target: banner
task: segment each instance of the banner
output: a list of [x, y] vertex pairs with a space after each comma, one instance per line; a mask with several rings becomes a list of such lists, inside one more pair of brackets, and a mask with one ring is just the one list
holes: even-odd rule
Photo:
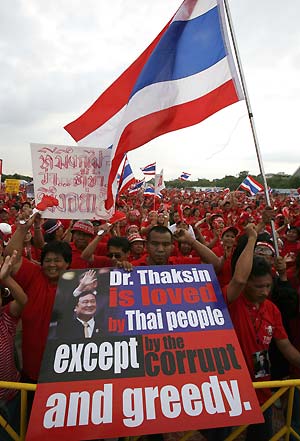
[[35, 201], [37, 205], [44, 195], [51, 195], [58, 199], [60, 205], [45, 210], [43, 216], [47, 218], [82, 219], [87, 219], [100, 218], [107, 219], [112, 215], [103, 208], [107, 190], [107, 184], [111, 152], [107, 149], [100, 149], [85, 147], [43, 144], [36, 144], [32, 143], [31, 148], [35, 197]]
[[5, 182], [5, 192], [9, 194], [15, 194], [19, 193], [20, 189], [20, 180], [18, 179], [6, 179]]
[[119, 269], [83, 270], [70, 270], [64, 273], [59, 283], [45, 352], [27, 434], [27, 441], [62, 439], [73, 441], [209, 428], [262, 422], [263, 419], [247, 368], [214, 272], [211, 265], [182, 266], [136, 267], [129, 273]]

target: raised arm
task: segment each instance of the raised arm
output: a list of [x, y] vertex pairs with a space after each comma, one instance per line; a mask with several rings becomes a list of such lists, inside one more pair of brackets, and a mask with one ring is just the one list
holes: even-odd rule
[[12, 256], [15, 250], [16, 254], [15, 262], [13, 266], [12, 274], [15, 274], [19, 269], [21, 265], [22, 259], [22, 253], [24, 244], [24, 240], [27, 233], [31, 228], [33, 224], [37, 213], [30, 218], [26, 220], [21, 220], [18, 225], [16, 230], [9, 242], [4, 251], [4, 256]]
[[175, 239], [179, 242], [183, 241], [189, 243], [204, 263], [211, 264], [213, 265], [216, 272], [219, 272], [221, 264], [219, 259], [209, 248], [192, 237], [187, 230], [181, 229], [175, 231], [173, 235]]
[[104, 235], [105, 234], [109, 232], [112, 227], [111, 224], [107, 223], [103, 224], [95, 237], [87, 246], [82, 252], [81, 254], [81, 258], [82, 258], [89, 261], [93, 260], [93, 256], [98, 244], [102, 239]]
[[227, 288], [227, 299], [229, 303], [233, 302], [238, 297], [245, 286], [247, 282], [251, 272], [252, 268], [254, 251], [255, 246], [257, 237], [256, 229], [254, 224], [248, 224], [245, 229], [248, 237], [247, 243], [244, 249], [237, 260], [235, 270], [232, 278]]
[[11, 315], [15, 317], [19, 317], [28, 299], [27, 296], [21, 287], [11, 276], [12, 269], [16, 259], [17, 253], [15, 250], [12, 255], [6, 257], [0, 271], [0, 277], [2, 284], [6, 286], [10, 291], [14, 299], [9, 305]]

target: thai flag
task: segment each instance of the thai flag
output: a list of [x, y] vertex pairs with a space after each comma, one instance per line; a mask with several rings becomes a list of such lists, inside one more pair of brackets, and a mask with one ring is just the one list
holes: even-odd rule
[[142, 188], [143, 188], [145, 182], [145, 178], [141, 179], [143, 180], [137, 181], [131, 189], [129, 189], [128, 193], [132, 195], [136, 193]]
[[142, 168], [141, 167], [141, 171], [145, 174], [143, 175], [155, 175], [156, 173], [156, 162], [153, 163], [148, 165]]
[[182, 173], [178, 179], [183, 181], [187, 181], [191, 175], [191, 174], [184, 172], [182, 172]]
[[249, 191], [252, 196], [258, 193], [264, 189], [263, 185], [258, 182], [252, 177], [249, 174], [243, 181], [240, 185], [239, 187], [244, 190]]
[[226, 29], [224, 6], [222, 0], [184, 0], [182, 4], [174, 16], [161, 32], [141, 55], [137, 59], [96, 101], [83, 115], [65, 127], [71, 136], [82, 145], [106, 148], [112, 145], [112, 159], [108, 182], [108, 191], [105, 208], [110, 208], [114, 205], [115, 178], [125, 153], [141, 146], [162, 134], [196, 124], [223, 108], [243, 99], [242, 94], [230, 49], [230, 45]]
[[135, 183], [135, 178], [132, 171], [131, 167], [129, 163], [127, 155], [125, 155], [125, 158], [123, 168], [120, 177], [118, 190], [118, 194], [124, 193], [131, 185]]

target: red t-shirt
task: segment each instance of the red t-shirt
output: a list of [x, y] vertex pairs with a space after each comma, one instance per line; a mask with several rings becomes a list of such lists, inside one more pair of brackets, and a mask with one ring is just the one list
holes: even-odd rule
[[22, 327], [23, 333], [22, 342], [23, 370], [26, 376], [37, 382], [43, 354], [48, 334], [49, 327], [57, 286], [56, 284], [51, 284], [44, 274], [40, 266], [31, 262], [23, 257], [21, 266], [15, 277], [16, 281], [21, 285], [28, 297], [28, 301], [22, 313]]
[[[228, 285], [232, 277], [232, 273], [231, 260], [232, 256], [230, 256], [223, 260], [223, 265], [221, 269], [218, 273], [217, 276], [219, 283], [221, 287], [222, 288], [227, 285]], [[222, 246], [218, 246], [211, 249], [216, 254], [216, 256], [220, 257], [224, 256], [224, 250]]]
[[[270, 380], [270, 375], [255, 379], [254, 371], [254, 354], [258, 352], [268, 350], [272, 338], [279, 339], [288, 339], [287, 335], [282, 323], [281, 313], [275, 304], [267, 299], [258, 308], [252, 303], [241, 293], [236, 300], [229, 304], [227, 300], [227, 286], [224, 291], [224, 296], [227, 303], [232, 322], [240, 344], [252, 381], [266, 381]], [[264, 403], [271, 395], [270, 389], [257, 389], [256, 391], [260, 404]]]
[[88, 261], [84, 259], [81, 258], [81, 253], [83, 252], [79, 250], [75, 247], [74, 243], [70, 243], [70, 245], [72, 249], [72, 262], [70, 266], [70, 268], [75, 269], [98, 268], [107, 267], [111, 267], [112, 265], [112, 260], [109, 258], [105, 256], [98, 256], [94, 255], [93, 261]]
[[[20, 375], [15, 365], [14, 356], [14, 340], [18, 318], [11, 316], [9, 309], [9, 304], [8, 304], [0, 309], [0, 374], [0, 378], [2, 381], [17, 382], [20, 380]], [[0, 389], [0, 400], [8, 401], [16, 395], [17, 391], [13, 389]]]

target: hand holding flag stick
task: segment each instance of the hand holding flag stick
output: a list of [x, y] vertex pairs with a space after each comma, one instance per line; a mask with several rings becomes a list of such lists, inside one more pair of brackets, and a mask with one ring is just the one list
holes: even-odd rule
[[28, 222], [28, 220], [32, 218], [35, 214], [39, 213], [40, 214], [48, 208], [54, 207], [59, 205], [59, 201], [54, 197], [50, 195], [43, 195], [42, 199], [41, 200], [36, 206], [33, 210], [31, 215], [26, 220], [24, 219], [19, 221], [20, 224], [24, 224]]

